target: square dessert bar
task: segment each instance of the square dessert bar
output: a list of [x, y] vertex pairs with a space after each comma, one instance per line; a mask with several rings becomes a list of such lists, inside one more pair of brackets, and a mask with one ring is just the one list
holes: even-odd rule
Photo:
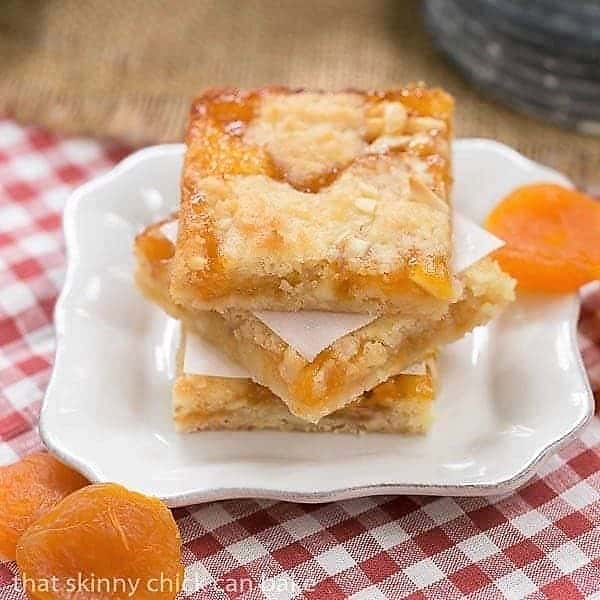
[[291, 413], [305, 420], [314, 422], [346, 405], [366, 391], [401, 373], [406, 367], [419, 361], [440, 346], [460, 338], [475, 327], [487, 322], [514, 298], [514, 281], [500, 270], [496, 263], [488, 258], [479, 261], [458, 275], [461, 290], [460, 297], [441, 314], [409, 317], [394, 315], [380, 316], [365, 326], [338, 339], [312, 360], [307, 360], [248, 310], [227, 310], [223, 312], [195, 310], [173, 303], [168, 289], [175, 248], [162, 231], [163, 222], [149, 227], [137, 236], [135, 246], [137, 261], [137, 283], [146, 296], [162, 306], [164, 310], [184, 323], [187, 328], [212, 342], [249, 371], [255, 381], [268, 388], [286, 404]]
[[248, 91], [221, 89], [207, 91], [193, 102], [187, 137], [187, 150], [183, 167], [180, 224], [170, 290], [175, 303], [199, 309], [261, 309], [290, 311], [308, 309], [379, 313], [401, 310], [408, 314], [424, 313], [458, 299], [451, 271], [450, 151], [453, 99], [443, 91], [417, 85], [384, 91], [331, 93], [271, 88]]
[[315, 425], [291, 414], [284, 403], [270, 391], [249, 379], [216, 377], [185, 373], [183, 356], [185, 352], [186, 336], [184, 332], [178, 357], [177, 375], [172, 394], [174, 423], [179, 432], [189, 432], [208, 430], [244, 430], [265, 429], [312, 432], [346, 432], [426, 433], [431, 422], [436, 383], [435, 364], [433, 357], [426, 361], [425, 374], [404, 374], [392, 378], [368, 392], [347, 406], [323, 418]]

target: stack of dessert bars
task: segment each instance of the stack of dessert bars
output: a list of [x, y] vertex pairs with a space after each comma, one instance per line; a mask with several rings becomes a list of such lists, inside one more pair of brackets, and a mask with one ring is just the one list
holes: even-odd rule
[[[173, 386], [174, 420], [179, 431], [258, 429], [318, 431], [423, 433], [429, 428], [437, 383], [435, 360], [437, 350], [494, 317], [513, 297], [514, 282], [486, 255], [467, 261], [455, 254], [459, 233], [450, 200], [451, 180], [450, 149], [453, 101], [445, 91], [414, 85], [378, 92], [312, 92], [275, 87], [256, 90], [220, 89], [207, 91], [192, 103], [178, 213], [145, 229], [136, 237], [137, 283], [143, 294], [183, 324], [177, 376]], [[188, 354], [215, 353], [228, 359], [230, 369], [194, 368]]]

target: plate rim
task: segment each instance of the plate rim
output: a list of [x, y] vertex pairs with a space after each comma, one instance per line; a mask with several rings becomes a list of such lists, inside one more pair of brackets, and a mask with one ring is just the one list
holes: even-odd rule
[[[594, 414], [593, 396], [577, 340], [577, 327], [581, 301], [579, 293], [571, 295], [569, 322], [569, 340], [575, 350], [577, 374], [585, 390], [586, 409], [583, 415], [563, 436], [548, 443], [526, 464], [509, 477], [496, 481], [472, 484], [438, 484], [408, 483], [393, 481], [347, 487], [339, 487], [311, 492], [302, 492], [291, 489], [275, 489], [256, 487], [213, 487], [204, 490], [192, 489], [180, 493], [158, 496], [170, 507], [185, 506], [205, 502], [238, 498], [259, 498], [308, 503], [328, 502], [373, 495], [402, 494], [472, 496], [494, 495], [507, 493], [521, 486], [533, 476], [538, 466], [547, 458], [569, 442], [588, 422]], [[42, 403], [38, 425], [40, 436], [46, 447], [64, 463], [74, 468], [94, 483], [104, 481], [97, 471], [80, 456], [62, 445], [59, 438], [48, 426], [48, 417], [50, 402], [59, 384], [59, 374], [64, 367], [66, 303], [72, 288], [78, 264], [75, 217], [81, 203], [87, 196], [99, 190], [149, 156], [165, 154], [182, 154], [186, 145], [180, 143], [149, 146], [129, 155], [105, 173], [76, 188], [66, 200], [63, 212], [63, 232], [65, 240], [65, 257], [66, 269], [64, 283], [54, 309], [54, 320], [56, 347], [52, 372]], [[554, 178], [559, 178], [572, 188], [572, 183], [557, 171], [530, 159], [503, 143], [484, 138], [463, 138], [455, 141], [454, 148], [469, 145], [486, 145], [513, 161], [517, 162], [524, 168], [542, 170]]]

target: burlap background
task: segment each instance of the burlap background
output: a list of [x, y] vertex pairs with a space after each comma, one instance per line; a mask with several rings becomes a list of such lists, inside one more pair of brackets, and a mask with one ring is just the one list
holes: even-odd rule
[[584, 187], [600, 187], [600, 140], [563, 131], [517, 114], [481, 96], [467, 85], [432, 48], [422, 28], [418, 0], [174, 0], [170, 1], [146, 0], [6, 0], [0, 1], [0, 111], [22, 121], [45, 125], [64, 132], [117, 137], [136, 143], [180, 140], [190, 97], [202, 87], [220, 85], [256, 86], [272, 83], [328, 88], [384, 86], [419, 79], [448, 88], [458, 99], [457, 135], [491, 137], [510, 144], [535, 159], [561, 169]]

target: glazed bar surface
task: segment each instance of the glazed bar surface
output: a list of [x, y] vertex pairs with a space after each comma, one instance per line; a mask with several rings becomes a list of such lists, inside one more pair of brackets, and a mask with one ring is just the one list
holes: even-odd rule
[[170, 291], [175, 302], [198, 309], [260, 309], [289, 311], [312, 309], [369, 313], [404, 310], [408, 315], [442, 308], [458, 297], [451, 272], [450, 145], [454, 100], [444, 91], [416, 85], [382, 91], [333, 93], [271, 88], [254, 90], [218, 89], [207, 91], [193, 102], [186, 140], [187, 146], [183, 170], [180, 224]]
[[321, 419], [318, 423], [314, 424], [292, 415], [284, 403], [270, 391], [249, 379], [216, 377], [185, 373], [183, 356], [185, 352], [186, 337], [191, 334], [184, 332], [178, 357], [178, 374], [172, 392], [174, 422], [177, 430], [185, 433], [206, 430], [253, 430], [267, 429], [287, 431], [356, 433], [367, 432], [421, 434], [427, 431], [432, 421], [432, 410], [437, 382], [434, 358], [427, 359], [425, 373], [417, 375], [404, 374], [392, 378], [368, 392], [347, 406]]
[[207, 339], [248, 370], [255, 381], [268, 388], [286, 404], [291, 413], [305, 420], [314, 422], [352, 402], [357, 397], [403, 371], [407, 367], [421, 360], [437, 348], [460, 338], [475, 327], [486, 323], [514, 298], [514, 281], [500, 270], [496, 263], [488, 258], [481, 260], [460, 274], [459, 281], [462, 290], [459, 300], [448, 307], [446, 311], [426, 318], [391, 315], [379, 317], [367, 325], [340, 338], [309, 362], [248, 310], [228, 310], [223, 312], [194, 310], [175, 304], [168, 293], [174, 246], [162, 233], [162, 222], [150, 226], [137, 236], [135, 246], [137, 261], [136, 281], [143, 293], [174, 317], [182, 321], [188, 329]]

